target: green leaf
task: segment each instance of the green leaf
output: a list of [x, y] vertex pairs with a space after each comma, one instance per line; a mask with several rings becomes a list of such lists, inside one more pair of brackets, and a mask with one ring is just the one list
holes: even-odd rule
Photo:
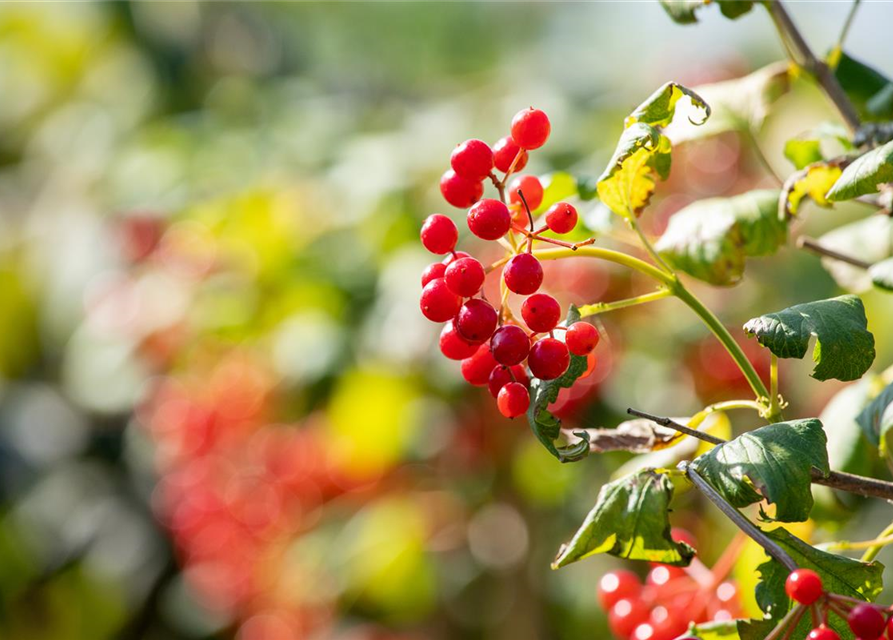
[[887, 386], [868, 404], [856, 418], [857, 422], [870, 442], [879, 447], [881, 453], [893, 467], [893, 384]]
[[556, 569], [598, 553], [606, 553], [622, 558], [651, 561], [678, 566], [687, 566], [696, 552], [689, 545], [672, 540], [667, 512], [674, 493], [674, 485], [668, 476], [653, 469], [644, 469], [636, 473], [604, 485], [600, 491], [595, 505], [569, 543], [563, 545], [551, 566]]
[[[528, 421], [533, 432], [546, 449], [561, 462], [571, 462], [579, 460], [587, 456], [590, 450], [588, 439], [584, 432], [580, 432], [581, 440], [573, 445], [558, 447], [554, 443], [560, 437], [561, 421], [548, 410], [549, 405], [555, 402], [561, 389], [571, 387], [587, 368], [587, 357], [571, 355], [568, 370], [559, 378], [552, 380], [533, 379], [530, 386], [531, 403], [527, 413]], [[569, 326], [580, 319], [579, 309], [571, 304], [564, 325]]]
[[765, 500], [776, 505], [775, 519], [784, 522], [801, 522], [807, 519], [813, 504], [811, 489], [811, 471], [814, 467], [827, 474], [829, 469], [826, 439], [821, 423], [815, 418], [773, 424], [744, 434], [726, 443], [718, 445], [692, 462], [693, 468], [733, 506], [740, 508]]
[[704, 124], [710, 116], [711, 108], [696, 92], [675, 82], [668, 82], [657, 90], [628, 116], [625, 121], [625, 126], [629, 127], [638, 122], [658, 127], [665, 127], [671, 123], [674, 117], [677, 103], [681, 97], [688, 96], [694, 106], [703, 111], [704, 116], [701, 122], [696, 124]]
[[888, 291], [893, 291], [893, 258], [888, 258], [869, 267], [868, 273], [874, 285], [879, 288]]
[[673, 215], [664, 234], [654, 246], [672, 266], [692, 276], [715, 285], [734, 285], [743, 275], [746, 258], [770, 254], [785, 242], [787, 237], [787, 225], [777, 215], [779, 192], [775, 190], [753, 191], [729, 198], [713, 198], [699, 201], [689, 205]]
[[670, 142], [656, 128], [644, 123], [634, 123], [623, 132], [613, 156], [598, 181], [597, 192], [602, 202], [617, 214], [629, 219], [637, 217], [648, 204], [656, 186], [655, 174], [665, 179], [669, 172], [670, 154]]
[[784, 148], [784, 155], [798, 170], [803, 168], [810, 164], [822, 161], [823, 157], [821, 150], [821, 144], [818, 140], [810, 139], [793, 138], [786, 142]]
[[711, 84], [695, 87], [694, 91], [711, 106], [712, 114], [709, 120], [700, 127], [682, 126], [673, 126], [666, 133], [675, 144], [711, 136], [730, 131], [756, 132], [760, 129], [773, 104], [789, 91], [791, 83], [790, 68], [787, 63], [774, 63], [743, 77]]
[[859, 157], [847, 166], [840, 177], [827, 194], [827, 199], [833, 202], [849, 200], [865, 195], [877, 192], [879, 185], [893, 181], [893, 140]]
[[577, 181], [573, 176], [566, 172], [554, 172], [542, 179], [544, 189], [542, 202], [534, 213], [538, 213], [543, 212], [557, 202], [576, 196], [578, 193], [578, 186]]
[[834, 72], [842, 88], [852, 102], [863, 121], [882, 120], [893, 117], [893, 101], [885, 101], [884, 97], [890, 97], [891, 81], [875, 69], [842, 52]]
[[[845, 254], [855, 256], [870, 263], [876, 263], [893, 256], [893, 219], [885, 215], [875, 215], [841, 226], [821, 236], [818, 240], [822, 246]], [[822, 258], [822, 264], [839, 286], [853, 293], [858, 293], [872, 289], [871, 276], [863, 269], [831, 258]]]
[[700, 640], [739, 640], [739, 636], [736, 619], [731, 621], [715, 622], [705, 623], [691, 626], [687, 631], [686, 636], [691, 636]]
[[778, 357], [802, 359], [807, 351], [811, 335], [817, 337], [812, 359], [816, 364], [811, 376], [822, 381], [832, 378], [844, 381], [855, 380], [862, 376], [872, 364], [875, 356], [874, 337], [867, 329], [867, 321], [862, 300], [852, 295], [805, 303], [752, 319], [743, 326], [747, 334], [756, 336], [759, 342]]
[[797, 215], [801, 204], [804, 198], [809, 198], [818, 205], [824, 207], [832, 206], [825, 195], [839, 178], [842, 172], [839, 163], [819, 161], [795, 173], [786, 180], [782, 191], [783, 195], [781, 199], [782, 213], [786, 219]]
[[805, 133], [787, 141], [784, 150], [785, 156], [794, 164], [797, 169], [802, 169], [813, 163], [840, 156], [845, 152], [854, 149], [847, 131], [841, 124], [825, 122]]
[[[711, 0], [660, 0], [661, 4], [670, 17], [679, 24], [692, 24], [697, 22], [696, 12], [700, 7], [711, 4]], [[735, 19], [749, 12], [753, 6], [753, 0], [716, 0], [723, 15], [730, 19]]]
[[[812, 569], [820, 575], [825, 589], [830, 592], [869, 602], [874, 600], [882, 591], [883, 565], [876, 562], [864, 563], [842, 556], [821, 551], [798, 539], [782, 528], [763, 532], [783, 548], [792, 558], [798, 567]], [[791, 601], [786, 595], [784, 586], [790, 570], [774, 560], [769, 560], [758, 568], [762, 578], [756, 590], [757, 602], [770, 619], [778, 622], [791, 607]], [[846, 623], [835, 616], [829, 616], [830, 624], [845, 640], [854, 638]], [[805, 638], [812, 625], [807, 614], [792, 637]]]

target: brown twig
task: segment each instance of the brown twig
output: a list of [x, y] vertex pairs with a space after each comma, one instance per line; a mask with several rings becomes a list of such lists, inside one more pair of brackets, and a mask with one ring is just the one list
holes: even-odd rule
[[823, 246], [814, 239], [806, 236], [802, 236], [797, 239], [797, 247], [810, 251], [815, 254], [830, 258], [864, 269], [869, 269], [872, 264], [855, 257], [845, 254]]

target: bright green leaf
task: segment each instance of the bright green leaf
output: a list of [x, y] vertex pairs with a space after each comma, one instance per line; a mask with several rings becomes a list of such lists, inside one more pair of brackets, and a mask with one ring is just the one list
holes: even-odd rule
[[756, 337], [760, 343], [780, 358], [802, 358], [806, 354], [811, 336], [817, 337], [812, 359], [816, 364], [811, 376], [822, 381], [832, 378], [844, 381], [854, 380], [862, 376], [872, 364], [875, 356], [874, 337], [867, 329], [867, 321], [862, 300], [852, 294], [835, 298], [805, 303], [752, 319], [744, 325], [745, 332]]
[[708, 137], [729, 131], [746, 131], [755, 132], [760, 129], [772, 105], [790, 90], [790, 69], [788, 63], [774, 63], [743, 77], [711, 84], [695, 87], [694, 91], [711, 106], [712, 112], [710, 119], [700, 127], [684, 126], [674, 126], [667, 134], [675, 144], [686, 141]]
[[875, 264], [869, 268], [868, 273], [874, 285], [879, 288], [888, 291], [893, 291], [893, 258], [889, 258]]
[[625, 121], [625, 126], [629, 127], [635, 123], [639, 122], [657, 127], [665, 127], [671, 123], [674, 117], [678, 100], [684, 96], [688, 96], [694, 106], [703, 111], [704, 116], [698, 124], [704, 124], [710, 116], [711, 108], [696, 92], [675, 82], [668, 82], [657, 90], [628, 116]]
[[676, 268], [697, 278], [716, 285], [733, 285], [741, 279], [745, 264], [745, 258], [771, 254], [787, 240], [787, 225], [777, 215], [779, 191], [761, 189], [729, 198], [714, 198], [698, 201], [677, 212], [672, 218], [664, 234], [655, 245], [662, 256]]
[[827, 199], [833, 202], [849, 200], [865, 195], [877, 192], [879, 185], [893, 181], [893, 140], [859, 157], [847, 166], [840, 177], [827, 194]]
[[689, 545], [672, 540], [667, 512], [674, 493], [674, 485], [667, 475], [651, 469], [644, 469], [639, 472], [604, 485], [599, 493], [596, 503], [571, 541], [562, 547], [551, 567], [556, 569], [598, 553], [606, 553], [623, 558], [656, 562], [678, 566], [687, 566], [696, 552]]
[[535, 212], [538, 213], [546, 210], [555, 203], [572, 197], [578, 194], [577, 180], [572, 176], [565, 172], [555, 172], [545, 177], [542, 181], [544, 189], [542, 202]]
[[791, 161], [798, 170], [806, 167], [807, 165], [822, 161], [823, 157], [821, 150], [821, 144], [818, 140], [794, 138], [786, 142], [784, 148], [784, 154], [787, 159]]
[[630, 219], [639, 215], [650, 200], [656, 186], [655, 174], [665, 179], [669, 172], [670, 148], [669, 140], [655, 128], [643, 123], [634, 123], [623, 132], [613, 156], [598, 181], [597, 188], [598, 195], [602, 202], [617, 214]]
[[801, 522], [807, 519], [813, 504], [811, 489], [811, 471], [814, 467], [827, 474], [829, 469], [826, 439], [821, 423], [815, 418], [773, 424], [741, 435], [726, 443], [718, 445], [692, 462], [692, 467], [732, 505], [741, 508], [765, 500], [776, 505], [775, 519], [784, 522]]
[[[585, 437], [574, 445], [563, 447], [557, 447], [554, 442], [560, 437], [561, 420], [548, 411], [548, 407], [556, 400], [561, 389], [571, 387], [587, 368], [587, 358], [571, 354], [568, 370], [559, 378], [552, 380], [533, 379], [530, 386], [531, 403], [527, 413], [528, 421], [533, 432], [546, 449], [561, 462], [570, 462], [582, 459], [589, 453], [589, 442]], [[564, 326], [572, 324], [581, 318], [577, 306], [571, 305]]]
[[827, 159], [837, 157], [853, 149], [847, 130], [841, 124], [825, 122], [811, 130], [787, 141], [784, 150], [785, 155], [795, 166], [798, 170], [804, 168], [808, 165]]
[[[798, 539], [782, 528], [763, 532], [783, 548], [792, 558], [798, 567], [812, 569], [820, 575], [825, 589], [830, 592], [865, 601], [873, 601], [882, 591], [883, 565], [877, 562], [863, 563], [843, 556], [821, 551]], [[762, 579], [756, 590], [757, 602], [769, 618], [775, 621], [781, 620], [792, 604], [785, 592], [784, 585], [790, 571], [775, 560], [769, 560], [758, 568]], [[831, 625], [843, 639], [851, 640], [854, 636], [849, 630], [846, 622], [834, 616], [830, 616]], [[809, 616], [805, 616], [792, 637], [803, 639], [812, 627]], [[752, 637], [742, 633], [742, 638]]]
[[720, 622], [711, 622], [694, 625], [687, 631], [686, 636], [691, 636], [700, 640], [739, 640], [739, 635], [736, 620]]

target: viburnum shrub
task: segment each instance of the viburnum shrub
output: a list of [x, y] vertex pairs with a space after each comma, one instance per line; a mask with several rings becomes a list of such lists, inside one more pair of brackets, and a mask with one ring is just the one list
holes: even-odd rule
[[[870, 604], [882, 591], [882, 566], [873, 559], [882, 547], [893, 542], [893, 524], [873, 540], [819, 549], [791, 534], [783, 524], [808, 521], [814, 504], [812, 484], [890, 501], [893, 483], [831, 469], [828, 452], [829, 432], [840, 450], [863, 452], [863, 438], [893, 467], [893, 367], [862, 380], [875, 360], [875, 346], [861, 299], [855, 294], [805, 302], [754, 317], [743, 325], [743, 333], [756, 340], [769, 364], [763, 375], [723, 322], [695, 295], [686, 277], [717, 286], [733, 286], [743, 279], [746, 259], [773, 254], [797, 233], [805, 198], [822, 207], [857, 199], [873, 213], [817, 240], [798, 235], [796, 245], [819, 255], [843, 288], [893, 290], [893, 100], [888, 79], [843, 53], [842, 44], [852, 16], [827, 61], [814, 56], [780, 2], [660, 0], [674, 21], [691, 24], [703, 5], [716, 4], [726, 17], [735, 18], [760, 5], [768, 11], [791, 57], [739, 79], [690, 89], [674, 81], [663, 85], [626, 117], [616, 150], [595, 182], [566, 174], [523, 174], [531, 153], [547, 144], [553, 124], [541, 109], [525, 107], [511, 120], [510, 133], [491, 146], [475, 138], [457, 145], [439, 185], [446, 202], [466, 211], [463, 226], [440, 212], [429, 216], [421, 230], [422, 243], [439, 258], [422, 272], [421, 310], [428, 319], [443, 324], [439, 347], [471, 385], [487, 386], [500, 412], [509, 418], [525, 415], [536, 438], [559, 462], [576, 462], [595, 452], [622, 450], [637, 454], [662, 450], [661, 467], [646, 465], [603, 486], [589, 515], [552, 563], [556, 569], [599, 552], [652, 563], [646, 580], [624, 569], [603, 575], [598, 596], [616, 638], [639, 640], [739, 638], [746, 640], [893, 638], [892, 608]], [[610, 429], [566, 429], [550, 409], [561, 391], [591, 372], [600, 335], [590, 317], [676, 297], [713, 334], [718, 349], [727, 352], [752, 396], [708, 405], [688, 419], [676, 420], [629, 408], [635, 418]], [[669, 178], [674, 144], [732, 131], [745, 135], [778, 187], [692, 202], [674, 214], [660, 237], [653, 240], [639, 222], [660, 182]], [[812, 79], [836, 110], [841, 121], [794, 133], [783, 149], [795, 171], [780, 177], [762, 155], [755, 135], [773, 104], [797, 78]], [[544, 277], [543, 261], [597, 259], [637, 272], [654, 286], [631, 298], [560, 307]], [[694, 487], [742, 531], [711, 569], [697, 559], [694, 537], [671, 529], [668, 516], [677, 489]], [[812, 378], [857, 382], [835, 396], [834, 425], [812, 417], [785, 420], [778, 358], [804, 358], [814, 338]], [[755, 597], [764, 617], [750, 620], [731, 574], [746, 536], [761, 546], [769, 559], [743, 570], [760, 575]], [[581, 215], [595, 198], [630, 230], [621, 239], [632, 251], [615, 250], [610, 226], [600, 225], [594, 235]], [[709, 415], [749, 410], [766, 425], [743, 424], [732, 439], [722, 439], [707, 429]], [[500, 245], [505, 254], [488, 264], [457, 250], [460, 225], [480, 240]], [[860, 561], [831, 552], [845, 549], [866, 549]], [[498, 279], [498, 294], [485, 295], [487, 278]], [[671, 447], [686, 438], [697, 438], [699, 448]], [[677, 106], [697, 115], [677, 119]]]

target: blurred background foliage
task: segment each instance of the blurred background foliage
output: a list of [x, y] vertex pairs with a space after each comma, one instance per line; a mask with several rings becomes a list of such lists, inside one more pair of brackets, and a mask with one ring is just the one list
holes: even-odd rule
[[[615, 562], [600, 557], [552, 574], [548, 561], [590, 508], [599, 488], [628, 458], [612, 454], [561, 467], [533, 440], [524, 422], [502, 420], [485, 392], [462, 385], [457, 367], [437, 354], [436, 331], [418, 312], [419, 274], [428, 260], [417, 240], [420, 221], [431, 211], [446, 211], [436, 185], [454, 144], [471, 136], [495, 141], [518, 109], [532, 103], [551, 114], [554, 138], [531, 162], [532, 171], [598, 176], [632, 107], [668, 79], [691, 85], [737, 76], [782, 56], [767, 17], [756, 13], [732, 24], [705, 10], [699, 28], [675, 27], [656, 3], [122, 3], [0, 6], [0, 538], [0, 637], [14, 639], [186, 638], [404, 640], [427, 638], [592, 638], [608, 633], [593, 594], [599, 575]], [[706, 403], [745, 394], [748, 385], [684, 307], [668, 301], [657, 313], [635, 309], [604, 317], [596, 373], [559, 399], [560, 412], [572, 425], [614, 426], [628, 406], [688, 416]], [[643, 221], [653, 234], [662, 231], [669, 215], [692, 200], [771, 184], [749, 141], [729, 134], [677, 148], [673, 173]], [[735, 289], [696, 288], [736, 333], [751, 316], [839, 291], [816, 259], [790, 248], [748, 265], [748, 281]], [[833, 116], [813, 86], [800, 80], [765, 124], [758, 141], [772, 167], [786, 174], [783, 141]], [[642, 286], [636, 278], [602, 264], [548, 264], [561, 303], [616, 299]], [[889, 518], [882, 510], [827, 498], [812, 536], [872, 537]], [[851, 52], [890, 74], [893, 43], [879, 31], [892, 9], [868, 2], [853, 27]], [[673, 522], [695, 531], [708, 564], [724, 549], [732, 532], [704, 504], [689, 494], [679, 499]], [[810, 362], [783, 362], [782, 374], [791, 415], [816, 415], [840, 387], [807, 378]], [[846, 10], [841, 4], [800, 3], [792, 8], [818, 49], [831, 47]], [[875, 291], [864, 296], [882, 367], [893, 361], [893, 297]], [[859, 205], [804, 213], [804, 229], [814, 235], [867, 214]], [[752, 593], [755, 550], [741, 562], [742, 592]], [[592, 229], [604, 224], [604, 212], [591, 205], [583, 217]], [[748, 344], [763, 372], [767, 357]]]

